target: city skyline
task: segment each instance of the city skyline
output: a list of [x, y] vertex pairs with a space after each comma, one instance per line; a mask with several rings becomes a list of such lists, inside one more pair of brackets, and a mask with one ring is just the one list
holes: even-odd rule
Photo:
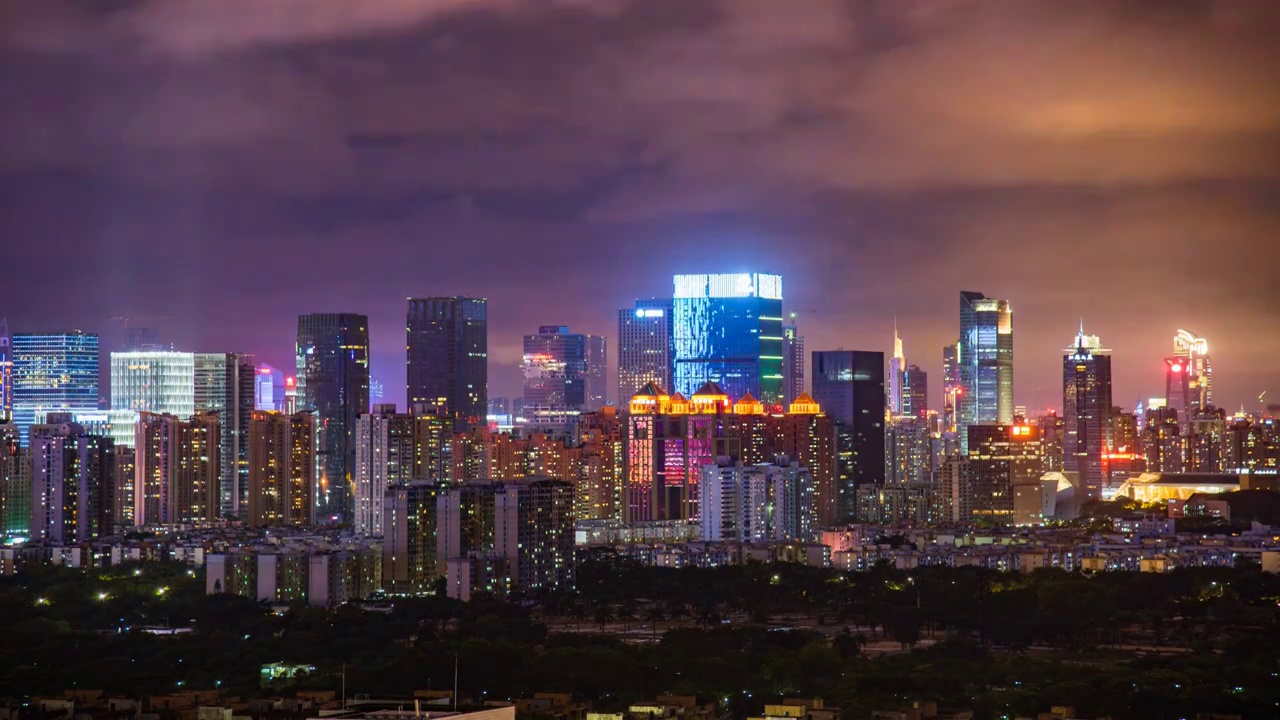
[[[546, 323], [614, 337], [616, 309], [665, 292], [672, 273], [751, 271], [782, 274], [808, 348], [891, 351], [895, 315], [909, 360], [941, 378], [937, 348], [955, 340], [953, 297], [963, 288], [1010, 300], [1018, 315], [1017, 404], [1058, 406], [1060, 344], [1081, 317], [1114, 347], [1116, 400], [1124, 405], [1163, 393], [1161, 361], [1177, 328], [1190, 328], [1213, 343], [1217, 403], [1231, 410], [1280, 393], [1280, 314], [1270, 270], [1280, 257], [1271, 147], [1280, 127], [1280, 92], [1262, 69], [1275, 63], [1275, 2], [1164, 3], [1157, 13], [1136, 2], [883, 4], [686, 1], [555, 3], [521, 12], [501, 0], [366, 3], [307, 25], [247, 4], [236, 13], [216, 14], [217, 3], [123, 3], [116, 13], [94, 13], [90, 4], [14, 0], [0, 22], [0, 83], [23, 98], [59, 87], [58, 103], [14, 103], [0, 110], [0, 177], [8, 255], [0, 267], [0, 311], [14, 333], [81, 328], [108, 337], [111, 317], [131, 316], [187, 352], [249, 352], [275, 367], [290, 368], [294, 318], [311, 312], [356, 312], [370, 316], [373, 374], [402, 406], [404, 297], [455, 295], [489, 298], [493, 395], [517, 396], [521, 337]], [[554, 267], [530, 272], [534, 257], [557, 257]]]

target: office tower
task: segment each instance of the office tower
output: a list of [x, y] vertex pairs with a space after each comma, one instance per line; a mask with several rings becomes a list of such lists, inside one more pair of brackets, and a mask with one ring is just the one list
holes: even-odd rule
[[967, 450], [967, 427], [974, 424], [987, 423], [1011, 424], [1013, 420], [1013, 351], [1012, 312], [1008, 301], [988, 298], [979, 293], [965, 291], [960, 293], [960, 338], [957, 352], [959, 373], [959, 387], [956, 393], [959, 419], [957, 431], [962, 442], [962, 449]]
[[350, 523], [354, 512], [352, 487], [355, 456], [355, 418], [369, 409], [369, 336], [367, 316], [354, 314], [312, 314], [299, 317], [296, 351], [297, 363], [297, 410], [316, 413], [318, 480], [316, 491], [316, 520], [322, 523]]
[[734, 398], [750, 394], [768, 405], [781, 404], [784, 397], [783, 376], [782, 285], [781, 276], [755, 273], [678, 275], [674, 279], [673, 319], [674, 363], [674, 392], [689, 396], [708, 382], [715, 382]]
[[183, 419], [191, 417], [195, 411], [194, 390], [195, 386], [194, 357], [192, 353], [169, 351], [130, 351], [110, 353], [111, 400], [110, 404], [113, 441], [118, 446], [133, 446], [138, 413], [171, 414]]
[[812, 398], [837, 422], [837, 442], [838, 470], [835, 521], [841, 523], [852, 520], [856, 509], [856, 485], [883, 484], [885, 477], [885, 432], [886, 396], [884, 388], [884, 356], [883, 352], [839, 351], [814, 351], [813, 356]]
[[798, 333], [798, 329], [794, 321], [795, 313], [790, 315], [792, 322], [783, 327], [783, 358], [784, 394], [783, 405], [788, 406], [805, 393], [805, 363], [804, 338]]
[[30, 457], [28, 449], [21, 445], [21, 433], [15, 423], [0, 423], [0, 541], [11, 538], [28, 537], [31, 513], [31, 496]]
[[586, 399], [584, 409], [589, 412], [597, 410], [606, 405], [608, 401], [608, 394], [607, 341], [604, 335], [585, 335], [585, 368], [584, 372], [585, 394]]
[[72, 424], [56, 425], [33, 425], [30, 431], [31, 464], [30, 487], [30, 540], [58, 545], [87, 543], [109, 534], [114, 530], [114, 506], [115, 476], [114, 445], [109, 438], [87, 435], [80, 426]]
[[574, 570], [574, 490], [571, 484], [559, 480], [543, 478], [516, 483], [503, 483], [496, 488], [494, 499], [494, 553], [505, 560], [513, 588], [526, 593], [542, 590], [567, 590], [573, 588]]
[[289, 376], [285, 378], [284, 401], [284, 406], [282, 410], [285, 414], [292, 415], [298, 411], [297, 392], [297, 382], [295, 376]]
[[437, 481], [445, 479], [444, 468], [445, 459], [444, 447], [449, 433], [444, 416], [399, 414], [394, 405], [375, 405], [371, 413], [361, 415], [357, 420], [356, 444], [356, 510], [354, 528], [357, 533], [378, 536], [383, 534], [383, 499], [389, 487], [417, 480]]
[[897, 327], [895, 319], [894, 336], [894, 351], [889, 363], [889, 391], [888, 396], [889, 412], [890, 418], [896, 418], [904, 414], [903, 407], [904, 394], [905, 390], [903, 385], [906, 363], [902, 341], [898, 334]]
[[298, 526], [311, 525], [314, 521], [316, 478], [316, 452], [317, 436], [315, 416], [310, 411], [288, 415], [276, 412], [256, 411], [251, 414], [247, 432], [248, 498], [246, 510], [248, 524], [253, 527], [289, 525]]
[[258, 373], [251, 355], [232, 353], [196, 353], [194, 357], [194, 399], [195, 413], [213, 412], [218, 414], [221, 436], [219, 441], [220, 465], [219, 514], [224, 517], [242, 517], [247, 514], [248, 496], [248, 451], [247, 434], [250, 417], [255, 410]]
[[284, 410], [285, 396], [285, 382], [283, 372], [267, 364], [258, 365], [255, 378], [254, 403], [253, 409], [258, 411], [279, 412]]
[[537, 334], [523, 336], [524, 407], [528, 413], [533, 409], [583, 410], [586, 400], [585, 378], [586, 366], [586, 337], [580, 334], [571, 333], [566, 326], [540, 326]]
[[1170, 404], [1190, 416], [1206, 411], [1212, 406], [1212, 385], [1211, 364], [1206, 339], [1199, 337], [1184, 329], [1179, 329], [1174, 340], [1174, 357], [1182, 361], [1187, 382], [1185, 401], [1185, 406]]
[[409, 405], [425, 404], [443, 408], [443, 413], [457, 419], [456, 426], [459, 431], [485, 423], [487, 402], [487, 299], [456, 297], [411, 298], [407, 302], [407, 401]]
[[0, 318], [0, 424], [7, 423], [12, 419], [13, 401], [13, 362], [12, 339], [8, 329], [7, 322], [4, 318]]
[[650, 382], [661, 388], [673, 388], [673, 373], [674, 351], [672, 314], [672, 301], [668, 299], [636, 300], [635, 308], [623, 308], [618, 311], [618, 380], [617, 399], [619, 406], [624, 405]]
[[956, 434], [958, 419], [958, 396], [964, 394], [961, 389], [960, 366], [960, 344], [956, 343], [943, 346], [943, 384], [944, 394], [943, 411], [941, 417], [941, 432]]
[[73, 331], [68, 333], [40, 334], [19, 333], [12, 336], [13, 388], [13, 418], [21, 433], [25, 444], [30, 425], [43, 421], [46, 413], [52, 411], [84, 411], [97, 409], [99, 400], [99, 340], [97, 335]]
[[1186, 435], [1186, 459], [1188, 472], [1196, 473], [1217, 473], [1226, 472], [1228, 465], [1227, 422], [1225, 411], [1217, 408], [1210, 408], [1199, 412], [1192, 417]]
[[172, 414], [160, 414], [143, 411], [139, 413], [135, 426], [134, 524], [139, 527], [162, 525], [181, 525], [217, 521], [220, 455], [218, 448], [220, 433], [217, 413], [206, 413], [183, 420]]
[[[945, 462], [942, 474], [942, 496], [952, 522], [1006, 524], [1013, 522], [1015, 507], [1014, 503], [1018, 488], [1039, 488], [1043, 471], [1042, 451], [1037, 428], [1027, 425], [982, 424], [969, 426], [969, 451], [967, 457]], [[1034, 497], [1034, 493], [1023, 493], [1026, 498]]]
[[1062, 472], [1065, 468], [1065, 442], [1066, 426], [1064, 418], [1055, 412], [1049, 412], [1036, 419], [1036, 423], [1041, 441], [1045, 472]]
[[444, 575], [444, 562], [439, 556], [437, 530], [438, 503], [445, 486], [423, 480], [390, 486], [383, 497], [383, 546], [382, 577], [384, 591], [394, 595], [420, 595], [434, 592], [436, 579]]
[[135, 488], [136, 472], [136, 449], [132, 447], [115, 447], [115, 464], [114, 475], [116, 483], [114, 494], [114, 502], [113, 515], [117, 526], [127, 528], [136, 526], [135, 506], [136, 498]]
[[904, 417], [911, 417], [923, 421], [929, 418], [928, 391], [928, 377], [926, 372], [916, 365], [912, 364], [907, 366], [903, 372], [902, 381], [902, 403], [901, 412]]
[[1101, 499], [1104, 484], [1103, 457], [1114, 447], [1111, 434], [1112, 386], [1110, 350], [1103, 348], [1097, 336], [1086, 336], [1082, 327], [1074, 345], [1064, 350], [1063, 365], [1064, 464], [1066, 472], [1078, 472], [1081, 499]]
[[621, 493], [625, 466], [623, 419], [616, 407], [605, 407], [593, 413], [584, 414], [578, 423], [579, 473], [576, 481], [575, 516], [580, 520], [622, 520]]

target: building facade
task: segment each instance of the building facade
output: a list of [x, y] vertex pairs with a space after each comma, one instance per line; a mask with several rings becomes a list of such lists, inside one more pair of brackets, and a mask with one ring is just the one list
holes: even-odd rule
[[357, 416], [369, 410], [369, 334], [367, 316], [355, 314], [313, 314], [299, 316], [296, 350], [298, 410], [316, 413], [318, 484], [316, 491], [316, 521], [324, 523], [350, 522], [354, 514], [353, 472], [355, 461], [355, 421]]
[[99, 405], [99, 338], [94, 334], [73, 331], [65, 333], [19, 333], [11, 336], [12, 356], [12, 415], [25, 444], [30, 426], [44, 420], [45, 414], [52, 411], [70, 412], [96, 410]]
[[217, 413], [205, 413], [183, 420], [174, 415], [145, 412], [139, 412], [135, 427], [134, 524], [139, 527], [151, 526], [190, 525], [212, 522], [218, 519], [220, 468], [220, 454], [218, 450], [220, 431]]
[[411, 405], [424, 404], [441, 408], [443, 414], [455, 418], [459, 430], [485, 423], [487, 404], [487, 299], [456, 297], [410, 298], [407, 303], [407, 402]]
[[570, 332], [568, 327], [549, 325], [539, 327], [537, 334], [525, 335], [523, 339], [523, 399], [525, 412], [529, 413], [535, 409], [582, 411], [587, 405], [587, 336]]
[[1064, 350], [1063, 365], [1063, 387], [1064, 433], [1063, 458], [1065, 471], [1078, 473], [1079, 483], [1078, 490], [1084, 499], [1101, 499], [1106, 479], [1104, 473], [1104, 457], [1114, 449], [1112, 438], [1112, 384], [1110, 351], [1102, 347], [1098, 337], [1085, 335], [1082, 328], [1073, 346]]
[[77, 544], [86, 543], [110, 534], [115, 530], [114, 507], [114, 493], [116, 489], [114, 447], [110, 438], [86, 434], [82, 428], [73, 424], [56, 425], [32, 425], [31, 430], [30, 512], [29, 535], [30, 541], [57, 544]]
[[716, 383], [734, 398], [750, 394], [770, 406], [781, 405], [784, 399], [782, 289], [781, 276], [755, 273], [738, 274], [676, 275], [673, 301], [674, 391], [689, 396], [708, 382]]
[[623, 308], [618, 311], [618, 345], [617, 358], [618, 380], [617, 396], [619, 405], [623, 405], [650, 383], [665, 389], [673, 388], [674, 343], [673, 338], [673, 302], [667, 299], [637, 300], [633, 308]]
[[128, 351], [110, 353], [111, 401], [111, 416], [112, 436], [117, 446], [133, 446], [138, 414], [144, 412], [175, 415], [179, 418], [190, 418], [195, 412], [195, 354], [175, 351]]
[[956, 395], [958, 410], [958, 434], [962, 442], [962, 449], [967, 449], [967, 426], [983, 423], [1012, 424], [1014, 413], [1013, 388], [1013, 367], [1014, 351], [1011, 307], [1008, 301], [989, 298], [980, 293], [964, 291], [960, 295], [960, 337], [957, 350], [959, 385]]
[[783, 327], [783, 351], [784, 361], [783, 365], [784, 389], [783, 405], [788, 406], [805, 393], [805, 350], [804, 337], [799, 334], [798, 328], [794, 320], [796, 313], [791, 313], [791, 322]]
[[885, 428], [886, 406], [884, 354], [880, 352], [839, 351], [814, 351], [813, 356], [813, 399], [837, 424], [837, 479], [835, 521], [840, 523], [852, 521], [856, 513], [856, 485], [883, 484], [885, 479]]
[[248, 499], [246, 511], [248, 524], [253, 527], [276, 526], [304, 526], [314, 524], [316, 481], [316, 456], [317, 434], [315, 415], [308, 412], [287, 415], [277, 412], [255, 411], [251, 416], [247, 431], [248, 469]]
[[248, 448], [247, 435], [250, 418], [255, 409], [258, 378], [271, 375], [260, 376], [252, 355], [233, 353], [195, 353], [194, 358], [194, 404], [196, 413], [214, 412], [218, 414], [220, 426], [220, 516], [242, 518], [247, 515], [248, 495]]

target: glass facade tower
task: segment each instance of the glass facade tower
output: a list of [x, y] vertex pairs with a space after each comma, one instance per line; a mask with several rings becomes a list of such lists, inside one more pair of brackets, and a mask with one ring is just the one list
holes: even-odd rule
[[195, 379], [194, 402], [196, 413], [214, 412], [218, 415], [220, 430], [220, 452], [219, 512], [221, 516], [246, 517], [248, 509], [248, 425], [256, 403], [255, 396], [258, 373], [252, 355], [233, 353], [197, 353], [194, 357]]
[[855, 516], [857, 485], [884, 484], [886, 470], [885, 455], [885, 427], [886, 405], [884, 352], [837, 351], [814, 351], [812, 358], [812, 398], [823, 410], [834, 418], [837, 424], [836, 447], [837, 455], [836, 522], [850, 522]]
[[315, 412], [317, 419], [317, 448], [316, 457], [318, 480], [315, 497], [317, 521], [325, 523], [351, 522], [354, 512], [353, 482], [355, 461], [355, 432], [357, 415], [369, 412], [369, 342], [368, 319], [363, 315], [343, 313], [319, 313], [299, 316], [296, 349], [298, 411]]
[[1014, 414], [1013, 391], [1013, 347], [1012, 312], [1008, 301], [988, 298], [979, 293], [965, 291], [960, 293], [960, 337], [958, 349], [958, 363], [960, 386], [956, 394], [958, 409], [958, 433], [964, 453], [968, 450], [968, 427], [975, 424], [991, 423], [1012, 424]]
[[523, 336], [524, 407], [528, 413], [531, 408], [582, 410], [586, 404], [587, 337], [583, 335], [570, 332], [567, 326], [541, 326], [536, 334]]
[[75, 331], [68, 333], [44, 334], [16, 334], [12, 336], [13, 366], [13, 420], [18, 427], [25, 446], [31, 425], [42, 422], [46, 413], [54, 411], [65, 412], [97, 410], [99, 394], [99, 339], [97, 335]]
[[462, 297], [432, 297], [407, 300], [407, 399], [410, 406], [421, 403], [443, 409], [445, 413], [456, 417], [459, 428], [484, 424], [487, 412], [487, 300]]
[[194, 355], [190, 353], [167, 351], [141, 351], [137, 352], [112, 352], [110, 356], [111, 398], [111, 434], [117, 447], [135, 447], [134, 435], [139, 411], [173, 415], [182, 420], [189, 419], [195, 413], [194, 394]]
[[1086, 336], [1082, 328], [1073, 347], [1064, 349], [1063, 367], [1064, 470], [1079, 472], [1080, 488], [1089, 499], [1100, 499], [1103, 485], [1103, 454], [1111, 449], [1112, 380], [1110, 351], [1103, 348], [1097, 336]]
[[741, 273], [737, 274], [679, 275], [674, 277], [673, 322], [675, 391], [688, 397], [709, 381], [718, 384], [732, 397], [741, 397], [749, 393], [768, 405], [781, 405], [784, 399], [782, 289], [781, 275]]

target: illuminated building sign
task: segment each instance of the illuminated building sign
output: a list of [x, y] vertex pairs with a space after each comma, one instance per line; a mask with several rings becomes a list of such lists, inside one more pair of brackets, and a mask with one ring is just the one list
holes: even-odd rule
[[638, 318], [648, 318], [663, 317], [665, 313], [664, 309], [641, 308], [637, 308], [634, 315]]
[[755, 273], [737, 273], [733, 274], [712, 274], [680, 275], [674, 276], [675, 298], [734, 298], [755, 297], [778, 300], [782, 300], [782, 284], [780, 275]]

